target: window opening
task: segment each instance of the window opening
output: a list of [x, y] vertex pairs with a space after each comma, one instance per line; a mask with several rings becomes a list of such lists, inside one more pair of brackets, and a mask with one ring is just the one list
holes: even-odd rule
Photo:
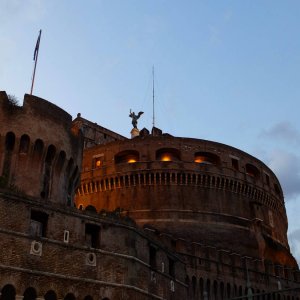
[[92, 248], [99, 248], [100, 244], [100, 227], [96, 225], [92, 224], [86, 224], [85, 229], [85, 237], [86, 245]]
[[30, 233], [32, 236], [39, 237], [44, 237], [46, 236], [46, 232], [48, 220], [48, 216], [47, 214], [43, 212], [31, 210], [30, 229]]
[[232, 161], [232, 165], [233, 169], [237, 170], [238, 172], [239, 168], [239, 161], [236, 159], [232, 158], [231, 161]]
[[150, 245], [149, 250], [149, 261], [150, 267], [155, 269], [156, 267], [156, 255], [157, 249], [153, 246]]
[[21, 136], [19, 149], [19, 153], [25, 154], [28, 153], [29, 149], [30, 139], [28, 135], [25, 134]]
[[194, 162], [197, 163], [201, 164], [218, 165], [216, 166], [220, 165], [220, 160], [219, 156], [213, 153], [207, 152], [196, 152], [194, 156]]
[[23, 295], [23, 297], [24, 295], [23, 300], [35, 300], [37, 298], [37, 294], [34, 288], [30, 287], [26, 289]]
[[3, 287], [1, 291], [1, 295], [0, 299], [11, 300], [15, 300], [16, 292], [15, 287], [9, 284]]
[[269, 185], [270, 185], [270, 179], [268, 174], [265, 174], [266, 184]]
[[257, 177], [255, 178], [259, 177], [260, 172], [259, 172], [258, 168], [251, 164], [246, 164], [246, 173], [251, 176], [253, 177]]
[[57, 297], [55, 292], [51, 290], [47, 292], [44, 297], [45, 299], [46, 300], [57, 300]]
[[175, 261], [171, 258], [169, 258], [169, 275], [173, 277], [175, 277]]

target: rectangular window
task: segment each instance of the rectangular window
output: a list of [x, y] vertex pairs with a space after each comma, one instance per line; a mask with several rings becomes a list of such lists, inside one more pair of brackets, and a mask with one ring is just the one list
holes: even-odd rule
[[85, 227], [85, 239], [86, 245], [92, 248], [99, 248], [100, 246], [100, 227], [96, 225], [92, 224], [86, 224]]
[[236, 159], [233, 158], [231, 159], [232, 163], [232, 167], [236, 170], [238, 171], [239, 169], [239, 161]]
[[98, 154], [93, 156], [92, 165], [94, 169], [97, 168], [99, 168], [103, 166], [103, 162], [104, 154], [102, 153], [100, 154]]
[[149, 251], [149, 263], [151, 268], [156, 269], [156, 253], [157, 251], [155, 247], [151, 245], [150, 244]]
[[171, 277], [175, 277], [175, 261], [173, 259], [169, 258], [169, 274]]
[[268, 174], [265, 174], [266, 184], [269, 185], [270, 185], [270, 179]]
[[96, 168], [97, 168], [101, 167], [102, 163], [100, 158], [96, 158], [94, 162], [95, 169]]
[[33, 210], [31, 211], [30, 228], [30, 235], [37, 237], [44, 237], [46, 236], [46, 232], [48, 220], [48, 216], [46, 213], [38, 211]]

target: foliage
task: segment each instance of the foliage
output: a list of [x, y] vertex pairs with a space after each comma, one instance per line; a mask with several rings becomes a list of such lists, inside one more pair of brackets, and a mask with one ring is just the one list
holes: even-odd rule
[[9, 105], [15, 107], [19, 107], [19, 105], [20, 107], [19, 102], [16, 96], [12, 95], [8, 95], [8, 101]]

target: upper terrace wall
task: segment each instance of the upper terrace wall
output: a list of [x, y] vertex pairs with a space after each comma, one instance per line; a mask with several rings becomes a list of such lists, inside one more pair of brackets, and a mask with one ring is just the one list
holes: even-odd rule
[[43, 199], [50, 199], [53, 201], [71, 204], [71, 200], [75, 188], [79, 181], [83, 139], [80, 130], [72, 125], [72, 117], [62, 109], [47, 101], [37, 97], [25, 94], [23, 106], [17, 106], [11, 103], [5, 92], [0, 92], [0, 166], [1, 186], [35, 197]]

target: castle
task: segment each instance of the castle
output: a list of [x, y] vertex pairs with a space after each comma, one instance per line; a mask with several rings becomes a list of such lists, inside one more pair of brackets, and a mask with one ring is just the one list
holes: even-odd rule
[[178, 299], [273, 299], [300, 300], [300, 270], [290, 251], [287, 238], [287, 220], [283, 195], [279, 181], [271, 170], [260, 160], [240, 150], [227, 145], [205, 140], [174, 137], [154, 127], [150, 132], [143, 128], [137, 135], [129, 139], [78, 116], [73, 121], [70, 115], [50, 102], [31, 95], [25, 95], [23, 106], [17, 106], [5, 92], [0, 92], [0, 276], [0, 300], [22, 300], [42, 299], [49, 300]]

